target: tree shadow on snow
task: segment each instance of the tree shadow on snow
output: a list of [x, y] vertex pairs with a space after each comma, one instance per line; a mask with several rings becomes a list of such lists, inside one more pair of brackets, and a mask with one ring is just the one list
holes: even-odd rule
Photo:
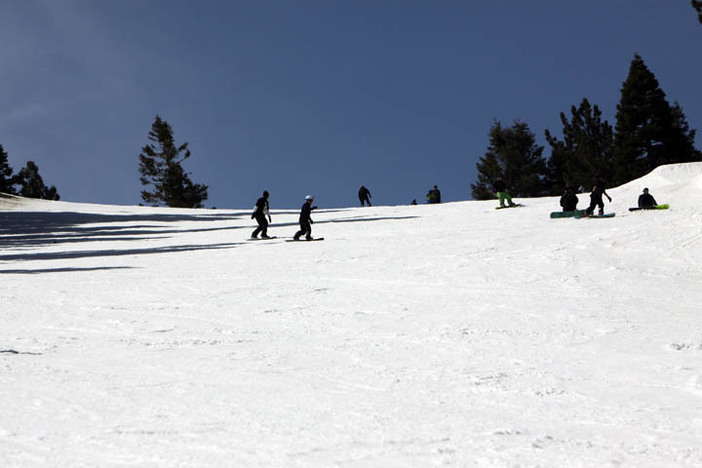
[[[199, 232], [237, 229], [241, 228], [234, 226], [187, 229], [172, 229], [166, 224], [144, 224], [149, 222], [158, 223], [175, 223], [187, 221], [223, 221], [239, 219], [246, 213], [237, 213], [217, 214], [209, 213], [193, 215], [183, 214], [101, 214], [66, 212], [34, 212], [12, 211], [10, 212], [0, 212], [0, 247], [10, 248], [49, 245], [67, 243], [128, 240], [137, 239], [141, 240], [167, 237], [172, 234], [188, 232]], [[131, 224], [136, 222], [142, 223], [137, 225]]]
[[243, 243], [233, 243], [202, 245], [183, 245], [136, 249], [124, 249], [76, 251], [60, 252], [41, 252], [13, 254], [6, 254], [0, 255], [0, 261], [35, 260], [58, 260], [101, 257], [130, 256], [195, 251], [227, 249], [244, 244]]

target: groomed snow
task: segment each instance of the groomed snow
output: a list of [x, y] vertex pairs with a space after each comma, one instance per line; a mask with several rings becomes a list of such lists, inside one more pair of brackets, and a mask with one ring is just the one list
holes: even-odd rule
[[[0, 197], [0, 402], [0, 465], [16, 467], [54, 466], [147, 467], [419, 467], [442, 466], [649, 467], [702, 465], [702, 210], [702, 163], [662, 167], [641, 179], [611, 190], [613, 219], [549, 219], [549, 212], [558, 210], [558, 198], [522, 199], [523, 208], [495, 211], [496, 201], [326, 210], [313, 212], [313, 235], [326, 238], [324, 242], [246, 241], [254, 226], [248, 210], [184, 210], [92, 205]], [[271, 187], [272, 235], [289, 237], [296, 231], [297, 211], [276, 211], [275, 187]], [[669, 211], [628, 212], [645, 185], [659, 202], [671, 205]], [[590, 202], [584, 193], [579, 207]]]

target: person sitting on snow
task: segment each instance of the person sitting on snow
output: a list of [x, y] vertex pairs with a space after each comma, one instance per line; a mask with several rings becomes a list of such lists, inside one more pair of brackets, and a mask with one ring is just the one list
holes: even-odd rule
[[657, 202], [653, 196], [649, 194], [649, 189], [644, 187], [643, 192], [638, 199], [638, 207], [642, 209], [649, 209], [657, 206]]

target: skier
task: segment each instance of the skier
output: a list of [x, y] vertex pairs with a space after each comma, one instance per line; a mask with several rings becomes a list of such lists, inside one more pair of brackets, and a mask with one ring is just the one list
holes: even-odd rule
[[515, 205], [512, 201], [511, 195], [507, 191], [507, 187], [501, 176], [498, 176], [493, 185], [493, 191], [498, 198], [499, 199], [500, 207], [503, 208], [505, 207], [505, 201], [507, 201], [510, 207]]
[[437, 204], [441, 203], [441, 193], [438, 188], [435, 184], [432, 189], [431, 188], [426, 197], [427, 202], [431, 204]]
[[364, 207], [366, 202], [370, 208], [371, 204], [371, 200], [370, 202], [371, 195], [370, 191], [364, 186], [360, 186], [362, 187], [359, 189], [358, 196], [360, 201], [361, 207]]
[[563, 209], [563, 212], [571, 211], [575, 211], [578, 203], [578, 198], [570, 184], [566, 184], [565, 190], [560, 200], [560, 204]]
[[294, 236], [294, 240], [300, 240], [300, 236], [305, 235], [307, 241], [313, 240], [311, 233], [311, 224], [313, 224], [311, 217], [311, 211], [317, 208], [317, 206], [312, 206], [313, 200], [314, 202], [314, 197], [308, 194], [305, 198], [305, 203], [302, 205], [299, 219], [300, 229]]
[[612, 202], [611, 197], [606, 193], [603, 181], [598, 181], [594, 187], [590, 195], [591, 201], [590, 206], [586, 210], [586, 215], [591, 216], [594, 212], [595, 207], [599, 207], [598, 214], [602, 216], [604, 208], [604, 203], [602, 197], [603, 195], [607, 197], [610, 203]]
[[262, 197], [258, 199], [255, 205], [254, 210], [251, 216], [252, 219], [256, 219], [258, 226], [251, 235], [251, 239], [256, 239], [259, 233], [261, 233], [261, 239], [267, 239], [271, 238], [267, 234], [267, 228], [271, 218], [269, 210], [269, 204], [268, 200], [269, 196], [269, 192], [264, 190]]
[[644, 187], [643, 192], [638, 199], [638, 207], [642, 209], [652, 208], [658, 205], [653, 196], [649, 194], [649, 189]]

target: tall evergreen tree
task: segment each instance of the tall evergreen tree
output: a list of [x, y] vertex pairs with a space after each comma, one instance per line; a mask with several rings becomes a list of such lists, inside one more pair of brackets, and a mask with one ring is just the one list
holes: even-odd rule
[[39, 167], [32, 161], [28, 161], [25, 167], [19, 171], [16, 178], [16, 182], [20, 187], [18, 194], [23, 197], [50, 200], [60, 200], [60, 197], [55, 186], [47, 187], [39, 173]]
[[566, 116], [564, 112], [559, 115], [563, 126], [563, 140], [559, 140], [551, 134], [549, 130], [545, 130], [545, 137], [551, 148], [551, 155], [548, 161], [548, 184], [550, 193], [555, 194], [561, 193], [566, 182], [575, 187], [582, 185], [587, 187], [593, 184], [598, 180], [608, 180], [612, 178], [613, 129], [607, 121], [602, 121], [602, 113], [596, 104], [593, 108], [587, 99], [583, 99], [579, 106], [571, 106], [571, 121]]
[[620, 101], [617, 107], [617, 117], [614, 148], [615, 183], [620, 184], [641, 177], [662, 164], [688, 162], [702, 160], [702, 154], [694, 148], [694, 130], [690, 130], [681, 107], [677, 104], [672, 108], [653, 73], [649, 70], [640, 56], [636, 55], [630, 67], [628, 76], [622, 87]]
[[545, 187], [544, 182], [546, 171], [546, 163], [542, 156], [544, 148], [536, 144], [535, 136], [526, 123], [516, 120], [511, 127], [503, 128], [499, 121], [495, 121], [489, 132], [490, 142], [486, 153], [476, 165], [478, 172], [478, 179], [476, 183], [471, 185], [471, 194], [474, 199], [481, 200], [493, 198], [492, 189], [492, 183], [497, 176], [502, 176], [512, 195], [516, 197], [530, 197], [542, 195]]
[[701, 24], [702, 24], [702, 1], [698, 0], [691, 0], [691, 3], [694, 9], [697, 11], [698, 15], [698, 19]]
[[16, 182], [15, 178], [13, 175], [13, 170], [9, 163], [8, 155], [1, 144], [0, 146], [0, 193], [12, 194], [16, 193], [14, 186]]
[[187, 142], [179, 146], [175, 144], [172, 127], [157, 114], [148, 137], [152, 143], [142, 147], [142, 152], [139, 156], [139, 168], [142, 185], [150, 186], [152, 190], [141, 190], [142, 199], [147, 203], [154, 205], [164, 204], [170, 207], [201, 208], [208, 195], [206, 185], [194, 184], [182, 167], [182, 162], [191, 156]]

